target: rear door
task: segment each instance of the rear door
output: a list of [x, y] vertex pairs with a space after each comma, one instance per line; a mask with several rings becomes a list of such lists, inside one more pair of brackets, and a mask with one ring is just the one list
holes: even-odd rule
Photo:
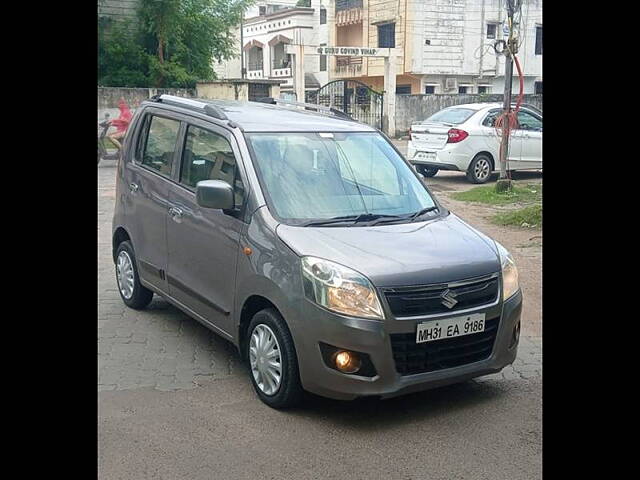
[[[227, 334], [232, 333], [231, 314], [234, 298], [237, 259], [240, 249], [239, 240], [245, 224], [242, 219], [244, 203], [246, 197], [244, 187], [247, 183], [244, 179], [236, 160], [240, 155], [235, 139], [226, 129], [194, 119], [184, 123], [180, 165], [176, 175], [177, 182], [170, 187], [167, 215], [167, 237], [169, 262], [167, 274], [170, 295]], [[226, 211], [198, 207], [195, 196], [196, 183], [209, 179], [223, 180], [235, 187], [236, 211]]]
[[165, 112], [159, 109], [147, 108], [141, 121], [141, 127], [137, 136], [133, 159], [126, 167], [125, 180], [127, 192], [125, 201], [130, 232], [136, 256], [139, 274], [144, 280], [166, 292], [165, 272], [167, 267], [166, 218], [171, 174], [174, 162], [180, 122], [172, 118]]
[[[497, 118], [504, 110], [497, 108], [488, 111], [481, 123], [481, 133], [483, 139], [479, 145], [482, 150], [489, 151], [495, 159], [495, 170], [500, 170], [500, 153], [501, 135], [499, 135], [495, 127], [495, 122]], [[517, 130], [511, 130], [508, 153], [509, 164], [508, 169], [515, 169], [520, 160], [523, 138], [522, 134]]]
[[523, 139], [519, 168], [524, 169], [538, 169], [542, 168], [542, 118], [538, 115], [532, 112], [523, 109], [518, 112], [519, 131], [522, 135]]

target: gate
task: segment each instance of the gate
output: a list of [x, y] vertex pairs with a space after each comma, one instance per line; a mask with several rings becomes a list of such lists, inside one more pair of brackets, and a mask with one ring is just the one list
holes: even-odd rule
[[375, 91], [365, 84], [355, 80], [335, 80], [326, 84], [317, 90], [306, 92], [306, 102], [335, 108], [346, 113], [354, 119], [382, 130], [383, 94]]

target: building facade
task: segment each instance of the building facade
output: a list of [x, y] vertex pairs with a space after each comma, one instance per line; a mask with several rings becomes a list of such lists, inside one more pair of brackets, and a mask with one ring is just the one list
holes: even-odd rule
[[[330, 45], [343, 46], [387, 47], [397, 48], [400, 53], [397, 59], [396, 93], [426, 94], [477, 93], [502, 93], [504, 88], [504, 56], [496, 55], [493, 47], [495, 42], [506, 38], [505, 26], [506, 9], [504, 0], [330, 0], [334, 15], [329, 28]], [[524, 0], [518, 25], [520, 45], [517, 55], [523, 70], [525, 93], [542, 93], [542, 0]], [[383, 60], [378, 58], [348, 57], [333, 57], [330, 61], [329, 75], [333, 78], [346, 78], [360, 80], [379, 91], [383, 89]], [[514, 67], [514, 92], [518, 92], [518, 78]]]
[[[239, 28], [236, 34], [239, 55], [233, 59], [215, 64], [215, 70], [218, 78], [223, 79], [243, 77], [249, 79], [273, 79], [282, 81], [280, 88], [284, 97], [293, 95], [294, 65], [290, 54], [286, 52], [287, 45], [299, 44], [306, 45], [326, 45], [328, 41], [328, 11], [323, 4], [325, 0], [310, 0], [310, 7], [297, 7], [297, 0], [273, 0], [269, 1], [259, 1], [246, 12], [242, 25], [242, 33]], [[317, 89], [328, 81], [328, 70], [327, 59], [316, 55], [304, 57], [305, 85], [307, 90]]]

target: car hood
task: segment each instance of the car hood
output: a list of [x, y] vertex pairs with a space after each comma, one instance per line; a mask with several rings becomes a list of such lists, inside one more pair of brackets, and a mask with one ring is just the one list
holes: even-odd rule
[[494, 242], [489, 238], [468, 225], [455, 215], [449, 215], [425, 222], [365, 227], [298, 227], [279, 224], [276, 230], [279, 238], [300, 256], [314, 256], [330, 260], [351, 268], [365, 275], [378, 287], [417, 285], [455, 281], [497, 272], [500, 268], [499, 256]]

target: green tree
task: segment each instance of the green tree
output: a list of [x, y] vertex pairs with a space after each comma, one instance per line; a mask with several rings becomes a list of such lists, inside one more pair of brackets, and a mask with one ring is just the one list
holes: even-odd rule
[[141, 0], [139, 15], [142, 30], [146, 37], [144, 41], [146, 50], [154, 56], [149, 61], [150, 76], [156, 87], [178, 87], [191, 86], [198, 80], [209, 80], [214, 78], [213, 61], [231, 58], [234, 54], [234, 36], [231, 29], [239, 24], [243, 13], [254, 0]]
[[103, 19], [99, 22], [98, 60], [99, 84], [107, 86], [166, 87], [193, 87], [198, 80], [210, 80], [215, 78], [212, 62], [228, 59], [239, 55], [239, 49], [234, 45], [235, 37], [233, 32], [240, 23], [243, 13], [255, 0], [140, 0], [138, 15], [137, 30], [124, 22], [113, 22]]
[[114, 22], [104, 17], [99, 20], [98, 39], [98, 84], [104, 86], [135, 87], [145, 87], [149, 85], [149, 60], [148, 55], [140, 43], [136, 41], [131, 23], [126, 21]]

